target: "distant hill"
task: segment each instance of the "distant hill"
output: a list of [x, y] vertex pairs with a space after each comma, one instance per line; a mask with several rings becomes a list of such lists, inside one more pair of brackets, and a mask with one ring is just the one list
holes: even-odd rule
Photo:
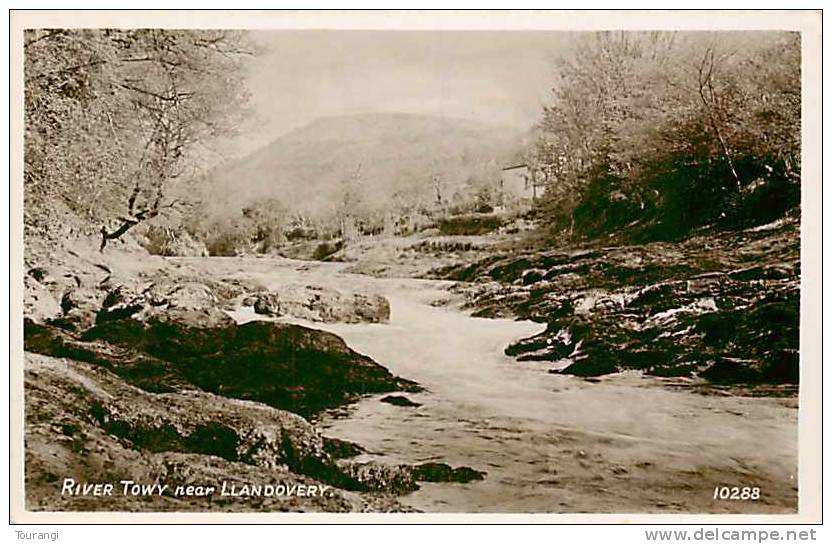
[[371, 212], [388, 207], [397, 198], [428, 200], [435, 197], [434, 177], [438, 179], [444, 199], [472, 178], [493, 178], [505, 164], [516, 159], [520, 152], [524, 133], [518, 129], [461, 119], [393, 113], [370, 113], [322, 118], [286, 134], [246, 157], [215, 171], [210, 180], [210, 193], [216, 196], [214, 206], [224, 207], [229, 213], [238, 212], [241, 207], [259, 199], [278, 198], [292, 209], [315, 215], [333, 213], [349, 184], [364, 209]]

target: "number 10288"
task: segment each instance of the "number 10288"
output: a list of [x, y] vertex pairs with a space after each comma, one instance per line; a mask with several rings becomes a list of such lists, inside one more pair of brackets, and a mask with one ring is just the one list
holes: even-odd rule
[[747, 500], [760, 500], [761, 492], [759, 487], [738, 487], [718, 486], [714, 488], [713, 500], [738, 500], [742, 501]]

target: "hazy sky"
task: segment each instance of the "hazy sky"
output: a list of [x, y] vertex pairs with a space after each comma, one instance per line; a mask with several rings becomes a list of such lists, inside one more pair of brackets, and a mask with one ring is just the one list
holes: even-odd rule
[[258, 123], [255, 130], [241, 135], [242, 146], [251, 149], [264, 145], [281, 134], [323, 116], [375, 111], [417, 113], [460, 117], [513, 125], [523, 128], [530, 126], [539, 116], [552, 84], [553, 59], [569, 41], [569, 34], [552, 32], [498, 32], [348, 31], [321, 30], [317, 31], [263, 31], [254, 33], [254, 40], [264, 52], [252, 61], [247, 78]]

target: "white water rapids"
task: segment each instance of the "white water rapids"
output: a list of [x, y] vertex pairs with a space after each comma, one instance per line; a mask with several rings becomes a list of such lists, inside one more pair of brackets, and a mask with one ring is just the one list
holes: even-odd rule
[[[539, 332], [545, 326], [532, 322], [473, 318], [455, 308], [431, 306], [430, 302], [446, 296], [447, 282], [406, 279], [379, 279], [343, 273], [343, 265], [266, 259], [188, 260], [188, 264], [222, 272], [223, 276], [253, 279], [275, 289], [288, 280], [379, 293], [391, 302], [391, 320], [385, 324], [303, 324], [337, 333], [353, 349], [367, 355], [399, 376], [419, 382], [427, 391], [406, 396], [421, 407], [401, 407], [380, 402], [381, 395], [367, 397], [346, 408], [324, 415], [316, 423], [324, 434], [359, 443], [369, 451], [362, 458], [391, 463], [445, 462], [454, 466], [463, 465], [486, 472], [485, 480], [467, 483], [423, 483], [420, 490], [400, 498], [403, 503], [430, 512], [607, 512], [630, 513], [663, 512], [795, 512], [797, 503], [797, 399], [758, 398], [696, 393], [668, 382], [634, 373], [623, 373], [594, 381], [547, 373], [550, 363], [520, 363], [502, 353], [510, 342]], [[758, 501], [713, 500], [715, 486], [754, 486], [762, 490]], [[240, 311], [239, 320], [256, 318]]]

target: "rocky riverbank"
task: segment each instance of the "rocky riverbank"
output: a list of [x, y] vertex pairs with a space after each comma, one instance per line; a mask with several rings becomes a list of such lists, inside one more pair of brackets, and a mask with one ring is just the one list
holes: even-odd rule
[[[184, 265], [130, 251], [99, 253], [80, 243], [67, 250], [48, 252], [28, 251], [25, 300], [26, 506], [34, 510], [96, 510], [175, 511], [220, 509], [230, 511], [408, 511], [394, 497], [417, 489], [420, 481], [466, 481], [483, 477], [475, 470], [436, 463], [425, 465], [386, 465], [351, 461], [363, 447], [324, 437], [307, 419], [327, 409], [341, 406], [370, 394], [420, 391], [420, 385], [396, 376], [371, 359], [352, 350], [336, 334], [273, 319], [284, 316], [311, 322], [381, 323], [389, 320], [389, 303], [379, 295], [311, 285], [292, 285], [270, 290], [255, 282], [211, 276]], [[118, 484], [123, 481], [170, 486], [162, 494], [90, 496], [62, 492], [66, 481]], [[249, 488], [327, 490], [319, 493], [228, 496], [218, 490]], [[245, 306], [269, 320], [237, 324], [228, 312]], [[201, 496], [168, 494], [179, 487], [214, 486], [215, 492]]]
[[508, 346], [505, 352], [521, 361], [550, 361], [552, 372], [592, 377], [632, 368], [665, 377], [698, 377], [715, 384], [749, 387], [779, 394], [793, 392], [799, 380], [800, 218], [794, 216], [744, 231], [702, 231], [682, 241], [604, 246], [602, 242], [538, 252], [497, 254], [473, 264], [439, 269], [433, 274], [462, 282], [455, 289], [464, 295], [475, 316], [528, 318], [548, 325], [546, 331]]

